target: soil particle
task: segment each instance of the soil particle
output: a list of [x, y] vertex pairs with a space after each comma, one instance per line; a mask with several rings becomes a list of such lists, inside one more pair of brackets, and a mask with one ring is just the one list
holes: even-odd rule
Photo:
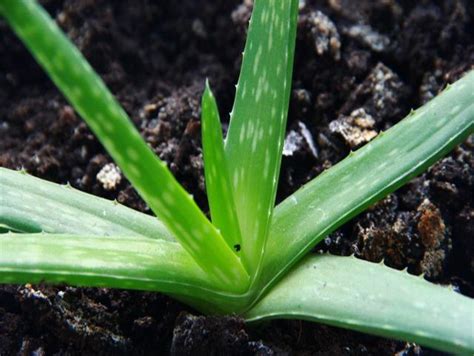
[[446, 231], [446, 227], [442, 218], [439, 209], [426, 198], [418, 208], [420, 215], [417, 226], [420, 237], [423, 244], [427, 249], [434, 249], [439, 248], [442, 242], [445, 238]]
[[441, 87], [440, 78], [439, 78], [441, 71], [437, 71], [434, 73], [425, 73], [422, 79], [422, 83], [419, 90], [419, 95], [421, 102], [426, 103], [430, 100], [435, 97], [436, 93], [440, 91]]
[[177, 318], [175, 328], [174, 328], [170, 354], [175, 355], [201, 355], [208, 354], [210, 350], [216, 350], [210, 352], [210, 355], [274, 355], [273, 351], [259, 342], [249, 341], [249, 337], [244, 329], [244, 324], [241, 319], [233, 317], [225, 317], [221, 318], [196, 316], [187, 313], [183, 313]]
[[367, 355], [390, 354], [406, 349], [405, 343], [382, 340], [359, 333], [341, 329], [338, 335], [333, 335], [331, 327], [303, 321], [295, 320], [280, 320], [252, 328], [252, 334], [257, 337], [261, 336], [263, 339], [270, 340], [270, 344], [276, 355]]
[[313, 100], [310, 92], [302, 88], [298, 88], [293, 90], [292, 95], [292, 99], [291, 103], [293, 112], [296, 117], [305, 117], [311, 109], [312, 101]]
[[387, 124], [400, 115], [407, 108], [400, 107], [400, 103], [406, 102], [408, 91], [405, 85], [400, 79], [398, 75], [382, 63], [378, 63], [361, 84], [356, 88], [342, 107], [341, 114], [348, 114], [349, 108], [358, 107], [363, 108], [366, 114], [369, 114], [382, 129], [386, 128]]
[[239, 26], [240, 31], [245, 32], [246, 32], [247, 26], [251, 17], [251, 14], [253, 6], [253, 0], [245, 0], [241, 3], [243, 4], [238, 5], [236, 9], [232, 12], [231, 17], [234, 23]]
[[354, 23], [366, 24], [373, 23], [376, 28], [384, 29], [393, 28], [397, 25], [397, 21], [403, 12], [403, 8], [400, 5], [400, 1], [388, 0], [374, 2], [368, 1], [362, 1], [356, 2], [349, 0], [329, 0], [328, 3], [329, 7], [340, 17]]
[[116, 188], [118, 184], [120, 184], [122, 178], [120, 169], [114, 164], [110, 163], [104, 166], [99, 172], [96, 177], [98, 181], [102, 184], [103, 188], [107, 190], [112, 190]]
[[308, 154], [317, 159], [318, 155], [313, 138], [311, 134], [304, 123], [299, 121], [295, 130], [290, 130], [285, 139], [284, 143], [283, 152], [283, 156], [292, 156], [295, 154], [306, 155]]
[[398, 212], [398, 199], [396, 195], [391, 195], [378, 203], [372, 208], [356, 223], [355, 227], [358, 237], [357, 243], [354, 246], [354, 252], [365, 259], [377, 262], [384, 260], [387, 265], [400, 269], [410, 266], [416, 265], [416, 262], [423, 253], [423, 249], [419, 242], [419, 238], [412, 226], [415, 218], [414, 214], [407, 212]]
[[24, 333], [24, 329], [21, 324], [21, 316], [16, 313], [12, 312], [8, 312], [2, 307], [0, 310], [0, 354], [8, 354], [12, 350], [18, 350], [17, 340], [16, 339], [18, 334]]
[[309, 33], [311, 37], [315, 51], [318, 56], [322, 56], [327, 52], [334, 60], [338, 61], [341, 56], [340, 51], [341, 43], [339, 34], [335, 25], [327, 16], [320, 11], [311, 11], [308, 13], [304, 13], [299, 19], [299, 26], [306, 28], [305, 32]]
[[355, 148], [370, 141], [377, 136], [377, 132], [373, 128], [375, 124], [375, 121], [372, 116], [367, 113], [364, 108], [360, 108], [353, 111], [349, 116], [345, 116], [333, 121], [328, 125], [331, 132], [340, 134], [351, 149]]
[[347, 27], [343, 28], [343, 33], [355, 40], [368, 47], [375, 52], [382, 52], [387, 51], [388, 47], [390, 44], [390, 39], [386, 36], [379, 33], [367, 25], [361, 25], [357, 24]]
[[[40, 290], [28, 285], [18, 290], [23, 317], [27, 319], [29, 329], [44, 330], [50, 339], [55, 342], [56, 347], [69, 344], [73, 348], [80, 349], [87, 353], [97, 348], [111, 352], [122, 352], [128, 349], [130, 341], [118, 334], [117, 321], [115, 316], [105, 313], [106, 307], [71, 288], [56, 293], [50, 289]], [[22, 349], [29, 354], [34, 351], [38, 342], [33, 334], [28, 340], [22, 340]], [[49, 348], [49, 352], [54, 351]]]
[[446, 237], [447, 233], [446, 228], [439, 209], [426, 198], [418, 208], [419, 216], [417, 226], [418, 232], [422, 243], [425, 248], [423, 259], [420, 264], [422, 272], [429, 278], [438, 277], [443, 270], [446, 252], [443, 248], [447, 249], [448, 253], [451, 248], [450, 240]]
[[466, 6], [472, 7], [469, 2], [459, 1], [453, 2], [444, 2], [439, 5], [435, 2], [423, 4], [418, 3], [406, 14], [402, 28], [395, 51], [396, 55], [400, 55], [400, 60], [406, 61], [412, 73], [416, 73], [416, 68], [432, 66], [434, 58], [432, 54], [435, 51], [447, 55], [455, 53], [457, 49], [455, 47], [461, 45], [466, 39], [467, 32], [465, 31], [466, 27], [471, 20], [468, 14]]
[[360, 77], [365, 73], [369, 65], [371, 57], [371, 53], [365, 50], [355, 50], [345, 54], [345, 58], [344, 56], [345, 63], [348, 68], [355, 76]]

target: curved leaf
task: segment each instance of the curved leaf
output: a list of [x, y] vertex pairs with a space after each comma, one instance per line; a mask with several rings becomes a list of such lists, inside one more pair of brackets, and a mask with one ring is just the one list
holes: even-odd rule
[[183, 248], [179, 243], [156, 239], [145, 238], [138, 236], [110, 236], [106, 237], [94, 235], [46, 234], [42, 233], [28, 234], [7, 233], [0, 235], [0, 283], [37, 283], [66, 284], [74, 286], [101, 287], [142, 290], [167, 293], [200, 309], [212, 313], [228, 313], [242, 309], [250, 303], [251, 297], [247, 294], [233, 294], [216, 288], [215, 284]]
[[474, 320], [474, 301], [451, 290], [428, 282], [422, 278], [389, 268], [380, 264], [371, 263], [354, 258], [326, 255], [307, 257], [287, 275], [259, 302], [244, 315], [248, 321], [278, 318], [304, 319], [396, 339], [405, 340], [448, 352], [473, 354], [474, 350], [473, 326]]
[[275, 211], [265, 253], [261, 285], [277, 279], [285, 274], [288, 269], [308, 252], [315, 244], [344, 223], [377, 201], [395, 190], [426, 169], [474, 132], [474, 70], [449, 87], [426, 105], [413, 112], [409, 116], [345, 159], [320, 175], [279, 204]]
[[185, 251], [175, 242], [138, 237], [114, 236], [109, 237], [54, 234], [25, 234], [7, 233], [0, 237], [0, 283], [33, 283], [37, 282], [66, 283], [73, 285], [100, 286], [161, 291], [187, 294], [192, 285], [204, 288], [213, 288], [205, 274]]
[[0, 223], [14, 230], [26, 232], [40, 232], [106, 236], [110, 235], [119, 236], [138, 236], [175, 241], [174, 237], [157, 218], [143, 214], [114, 202], [85, 193], [66, 185], [60, 185], [40, 179], [20, 171], [13, 171], [0, 167]]

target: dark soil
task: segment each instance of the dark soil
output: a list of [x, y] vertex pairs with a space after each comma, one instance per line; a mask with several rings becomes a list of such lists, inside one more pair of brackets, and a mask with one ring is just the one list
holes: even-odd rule
[[[389, 128], [415, 107], [424, 103], [474, 65], [474, 4], [471, 0], [433, 1], [382, 0], [376, 1], [308, 0], [302, 2], [288, 131], [278, 196], [280, 200], [383, 130]], [[158, 155], [167, 162], [179, 180], [196, 198], [202, 208], [207, 210], [200, 143], [199, 104], [205, 78], [210, 78], [224, 118], [231, 108], [250, 9], [247, 1], [167, 1], [45, 0], [41, 1], [102, 76]], [[251, 327], [234, 317], [207, 317], [161, 294], [99, 289], [40, 286], [0, 286], [0, 355], [89, 354], [250, 354], [263, 355], [286, 354], [435, 354], [429, 350], [413, 345], [301, 321], [277, 321]], [[449, 284], [465, 295], [474, 296], [474, 262], [473, 258], [474, 206], [472, 195], [474, 180], [473, 141], [467, 141], [424, 174], [371, 208], [329, 236], [317, 248], [340, 254], [353, 254], [372, 261], [384, 260], [387, 265], [400, 269], [407, 267], [411, 273], [422, 273], [435, 282]], [[125, 179], [107, 191], [96, 176], [111, 159], [5, 24], [0, 21], [0, 166], [16, 169], [22, 167], [32, 174], [59, 183], [69, 182], [78, 189], [109, 198], [144, 212], [150, 212]]]

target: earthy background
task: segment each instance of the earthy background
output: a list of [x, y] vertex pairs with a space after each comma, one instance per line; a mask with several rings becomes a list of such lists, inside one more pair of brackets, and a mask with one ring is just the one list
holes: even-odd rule
[[[474, 5], [473, 1], [345, 0], [309, 1], [301, 1], [292, 97], [279, 191], [279, 200], [396, 122], [474, 65]], [[158, 155], [167, 162], [179, 180], [196, 198], [201, 207], [207, 211], [200, 140], [199, 103], [205, 77], [211, 80], [225, 121], [231, 108], [250, 10], [250, 1], [165, 1], [47, 0], [41, 1], [106, 82]], [[14, 285], [0, 287], [0, 355], [150, 354], [223, 354], [232, 355], [319, 354], [324, 355], [393, 354], [406, 355], [436, 353], [414, 345], [300, 321], [276, 321], [254, 326], [244, 325], [240, 319], [207, 317], [161, 294], [99, 289]], [[408, 267], [409, 273], [424, 273], [430, 280], [448, 285], [466, 295], [474, 297], [473, 223], [474, 145], [471, 139], [423, 175], [327, 237], [317, 248], [339, 254], [352, 254], [375, 262], [384, 259], [386, 264], [397, 269]], [[16, 169], [24, 166], [31, 174], [60, 183], [68, 182], [79, 189], [112, 199], [144, 212], [150, 212], [124, 178], [107, 186], [99, 174], [112, 160], [2, 20], [0, 23], [0, 166]]]

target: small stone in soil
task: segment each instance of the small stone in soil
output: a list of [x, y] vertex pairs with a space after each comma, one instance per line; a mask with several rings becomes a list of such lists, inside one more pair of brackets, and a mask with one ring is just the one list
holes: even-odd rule
[[368, 47], [375, 52], [385, 52], [390, 44], [390, 39], [386, 36], [381, 34], [376, 31], [371, 27], [367, 25], [359, 24], [358, 24], [343, 28], [343, 33], [357, 41]]
[[309, 14], [303, 15], [300, 22], [305, 26], [309, 28], [314, 43], [314, 47], [317, 55], [320, 56], [324, 55], [325, 53], [329, 53], [334, 60], [338, 61], [342, 57], [340, 52], [341, 46], [340, 37], [335, 24], [324, 14], [320, 11], [311, 11]]
[[309, 152], [314, 158], [318, 158], [318, 153], [312, 136], [310, 132], [306, 126], [303, 122], [299, 121], [298, 124], [298, 128], [295, 130], [291, 130], [286, 137], [284, 143], [283, 152], [283, 156], [293, 156], [297, 152], [303, 153], [304, 152]]
[[122, 178], [120, 169], [113, 163], [109, 163], [104, 166], [98, 173], [96, 177], [97, 179], [102, 185], [105, 190], [112, 190], [116, 188], [120, 183]]
[[354, 148], [359, 146], [368, 142], [378, 135], [377, 131], [373, 130], [375, 123], [375, 121], [371, 115], [366, 112], [364, 108], [355, 109], [349, 116], [343, 116], [338, 119], [333, 121], [328, 125], [331, 132], [341, 135], [350, 148]]

